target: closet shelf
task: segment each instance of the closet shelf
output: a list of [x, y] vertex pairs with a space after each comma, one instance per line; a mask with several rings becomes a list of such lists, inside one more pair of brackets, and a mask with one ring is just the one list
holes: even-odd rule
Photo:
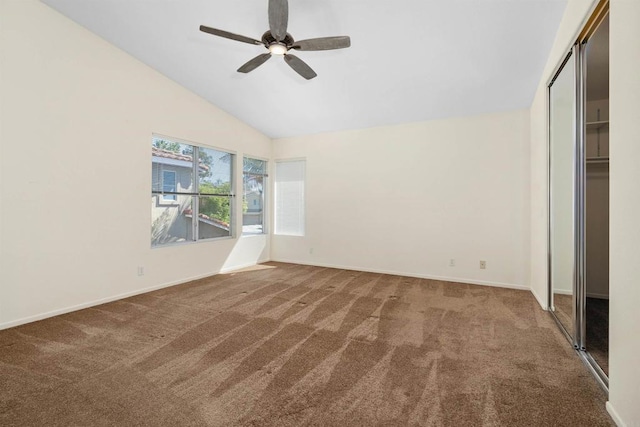
[[609, 125], [609, 121], [607, 120], [603, 120], [605, 121], [598, 121], [590, 122], [586, 122], [586, 125], [587, 129], [591, 130], [592, 129], [599, 129], [601, 128]]
[[586, 159], [586, 163], [589, 164], [608, 164], [609, 162], [609, 157], [587, 157]]

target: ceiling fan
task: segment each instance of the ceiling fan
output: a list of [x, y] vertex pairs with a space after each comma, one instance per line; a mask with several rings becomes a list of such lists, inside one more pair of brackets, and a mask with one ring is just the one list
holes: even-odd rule
[[290, 50], [307, 51], [316, 51], [346, 48], [350, 46], [350, 38], [346, 36], [326, 37], [295, 41], [287, 31], [288, 21], [288, 0], [269, 0], [268, 13], [270, 29], [264, 33], [261, 40], [256, 39], [201, 25], [200, 30], [210, 34], [254, 45], [263, 45], [269, 52], [257, 56], [240, 67], [237, 71], [243, 73], [249, 73], [270, 59], [272, 55], [283, 56], [287, 64], [295, 71], [307, 80], [312, 79], [318, 75], [304, 61], [289, 53]]

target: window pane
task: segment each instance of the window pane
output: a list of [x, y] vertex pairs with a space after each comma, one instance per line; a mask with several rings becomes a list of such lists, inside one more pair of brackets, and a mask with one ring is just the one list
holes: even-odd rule
[[199, 171], [200, 193], [221, 194], [231, 194], [231, 175], [233, 156], [232, 154], [207, 148], [199, 148]]
[[264, 183], [265, 177], [261, 175], [255, 175], [244, 172], [243, 179], [243, 234], [262, 234], [264, 231]]
[[304, 235], [304, 231], [305, 203], [304, 199], [305, 181], [305, 160], [297, 161], [284, 161], [276, 163], [275, 190], [275, 234], [300, 236]]
[[[199, 147], [199, 193], [204, 194], [231, 195], [232, 190], [232, 174], [233, 154], [213, 149]], [[198, 239], [207, 239], [232, 236], [231, 224], [233, 200], [230, 196], [199, 196], [199, 210]]]
[[152, 217], [151, 240], [152, 246], [162, 245], [193, 240], [192, 235], [191, 214], [192, 196], [176, 196], [177, 200], [171, 204], [165, 203], [162, 199], [163, 195], [152, 195], [151, 199], [152, 203]]
[[232, 199], [230, 196], [223, 197], [219, 196], [199, 196], [199, 208], [198, 239], [207, 239], [231, 236]]
[[243, 234], [260, 234], [264, 233], [264, 205], [265, 195], [264, 193], [267, 168], [267, 162], [262, 160], [245, 157], [243, 160]]
[[262, 160], [254, 159], [252, 158], [244, 157], [243, 162], [243, 172], [251, 173], [256, 174], [262, 175], [266, 175], [266, 166], [267, 162]]
[[[161, 139], [155, 138], [152, 141], [152, 192], [170, 191], [181, 192], [194, 192], [193, 167], [193, 162], [191, 154], [194, 149], [189, 145]], [[166, 194], [164, 200], [175, 200], [175, 198], [168, 198]], [[170, 179], [173, 174], [173, 181], [166, 181]]]

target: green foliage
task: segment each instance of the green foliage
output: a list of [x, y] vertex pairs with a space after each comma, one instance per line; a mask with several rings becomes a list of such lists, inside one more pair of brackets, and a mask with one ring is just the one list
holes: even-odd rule
[[[211, 176], [214, 164], [214, 161], [211, 155], [208, 154], [204, 149], [200, 148], [198, 151], [199, 162], [199, 166], [206, 166], [206, 168], [199, 167], [199, 174], [200, 178], [207, 178]], [[189, 146], [183, 150], [182, 154], [191, 156], [193, 158], [193, 146]]]
[[177, 153], [179, 153], [181, 147], [180, 143], [165, 140], [161, 139], [157, 139], [155, 140], [154, 140], [153, 144], [156, 148], [160, 149]]
[[[200, 196], [200, 213], [224, 222], [228, 224], [230, 223], [230, 197], [214, 197]], [[217, 186], [210, 183], [200, 183], [200, 193], [225, 194], [229, 194], [231, 190], [230, 183], [225, 183]]]
[[266, 174], [266, 161], [245, 157], [243, 160], [243, 187], [245, 193], [243, 197], [243, 213], [248, 212], [248, 202], [246, 199], [246, 193], [256, 191], [262, 193], [263, 189], [264, 179], [261, 175]]
[[262, 174], [266, 172], [265, 168], [266, 162], [262, 160], [244, 157], [243, 162], [243, 171], [250, 173]]

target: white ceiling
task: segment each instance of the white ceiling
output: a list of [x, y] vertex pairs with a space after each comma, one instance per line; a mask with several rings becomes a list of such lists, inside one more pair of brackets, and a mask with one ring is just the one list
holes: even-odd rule
[[568, 0], [289, 0], [289, 31], [296, 40], [325, 36], [350, 35], [352, 48], [335, 51], [301, 52], [297, 54], [319, 74], [315, 80], [305, 81], [279, 58], [273, 58], [251, 73], [244, 75], [234, 71], [251, 58], [267, 51], [262, 47], [236, 42], [199, 32], [201, 24], [259, 39], [268, 27], [266, 0], [41, 0], [47, 4], [197, 94], [272, 138], [378, 126], [526, 108], [530, 105]]

